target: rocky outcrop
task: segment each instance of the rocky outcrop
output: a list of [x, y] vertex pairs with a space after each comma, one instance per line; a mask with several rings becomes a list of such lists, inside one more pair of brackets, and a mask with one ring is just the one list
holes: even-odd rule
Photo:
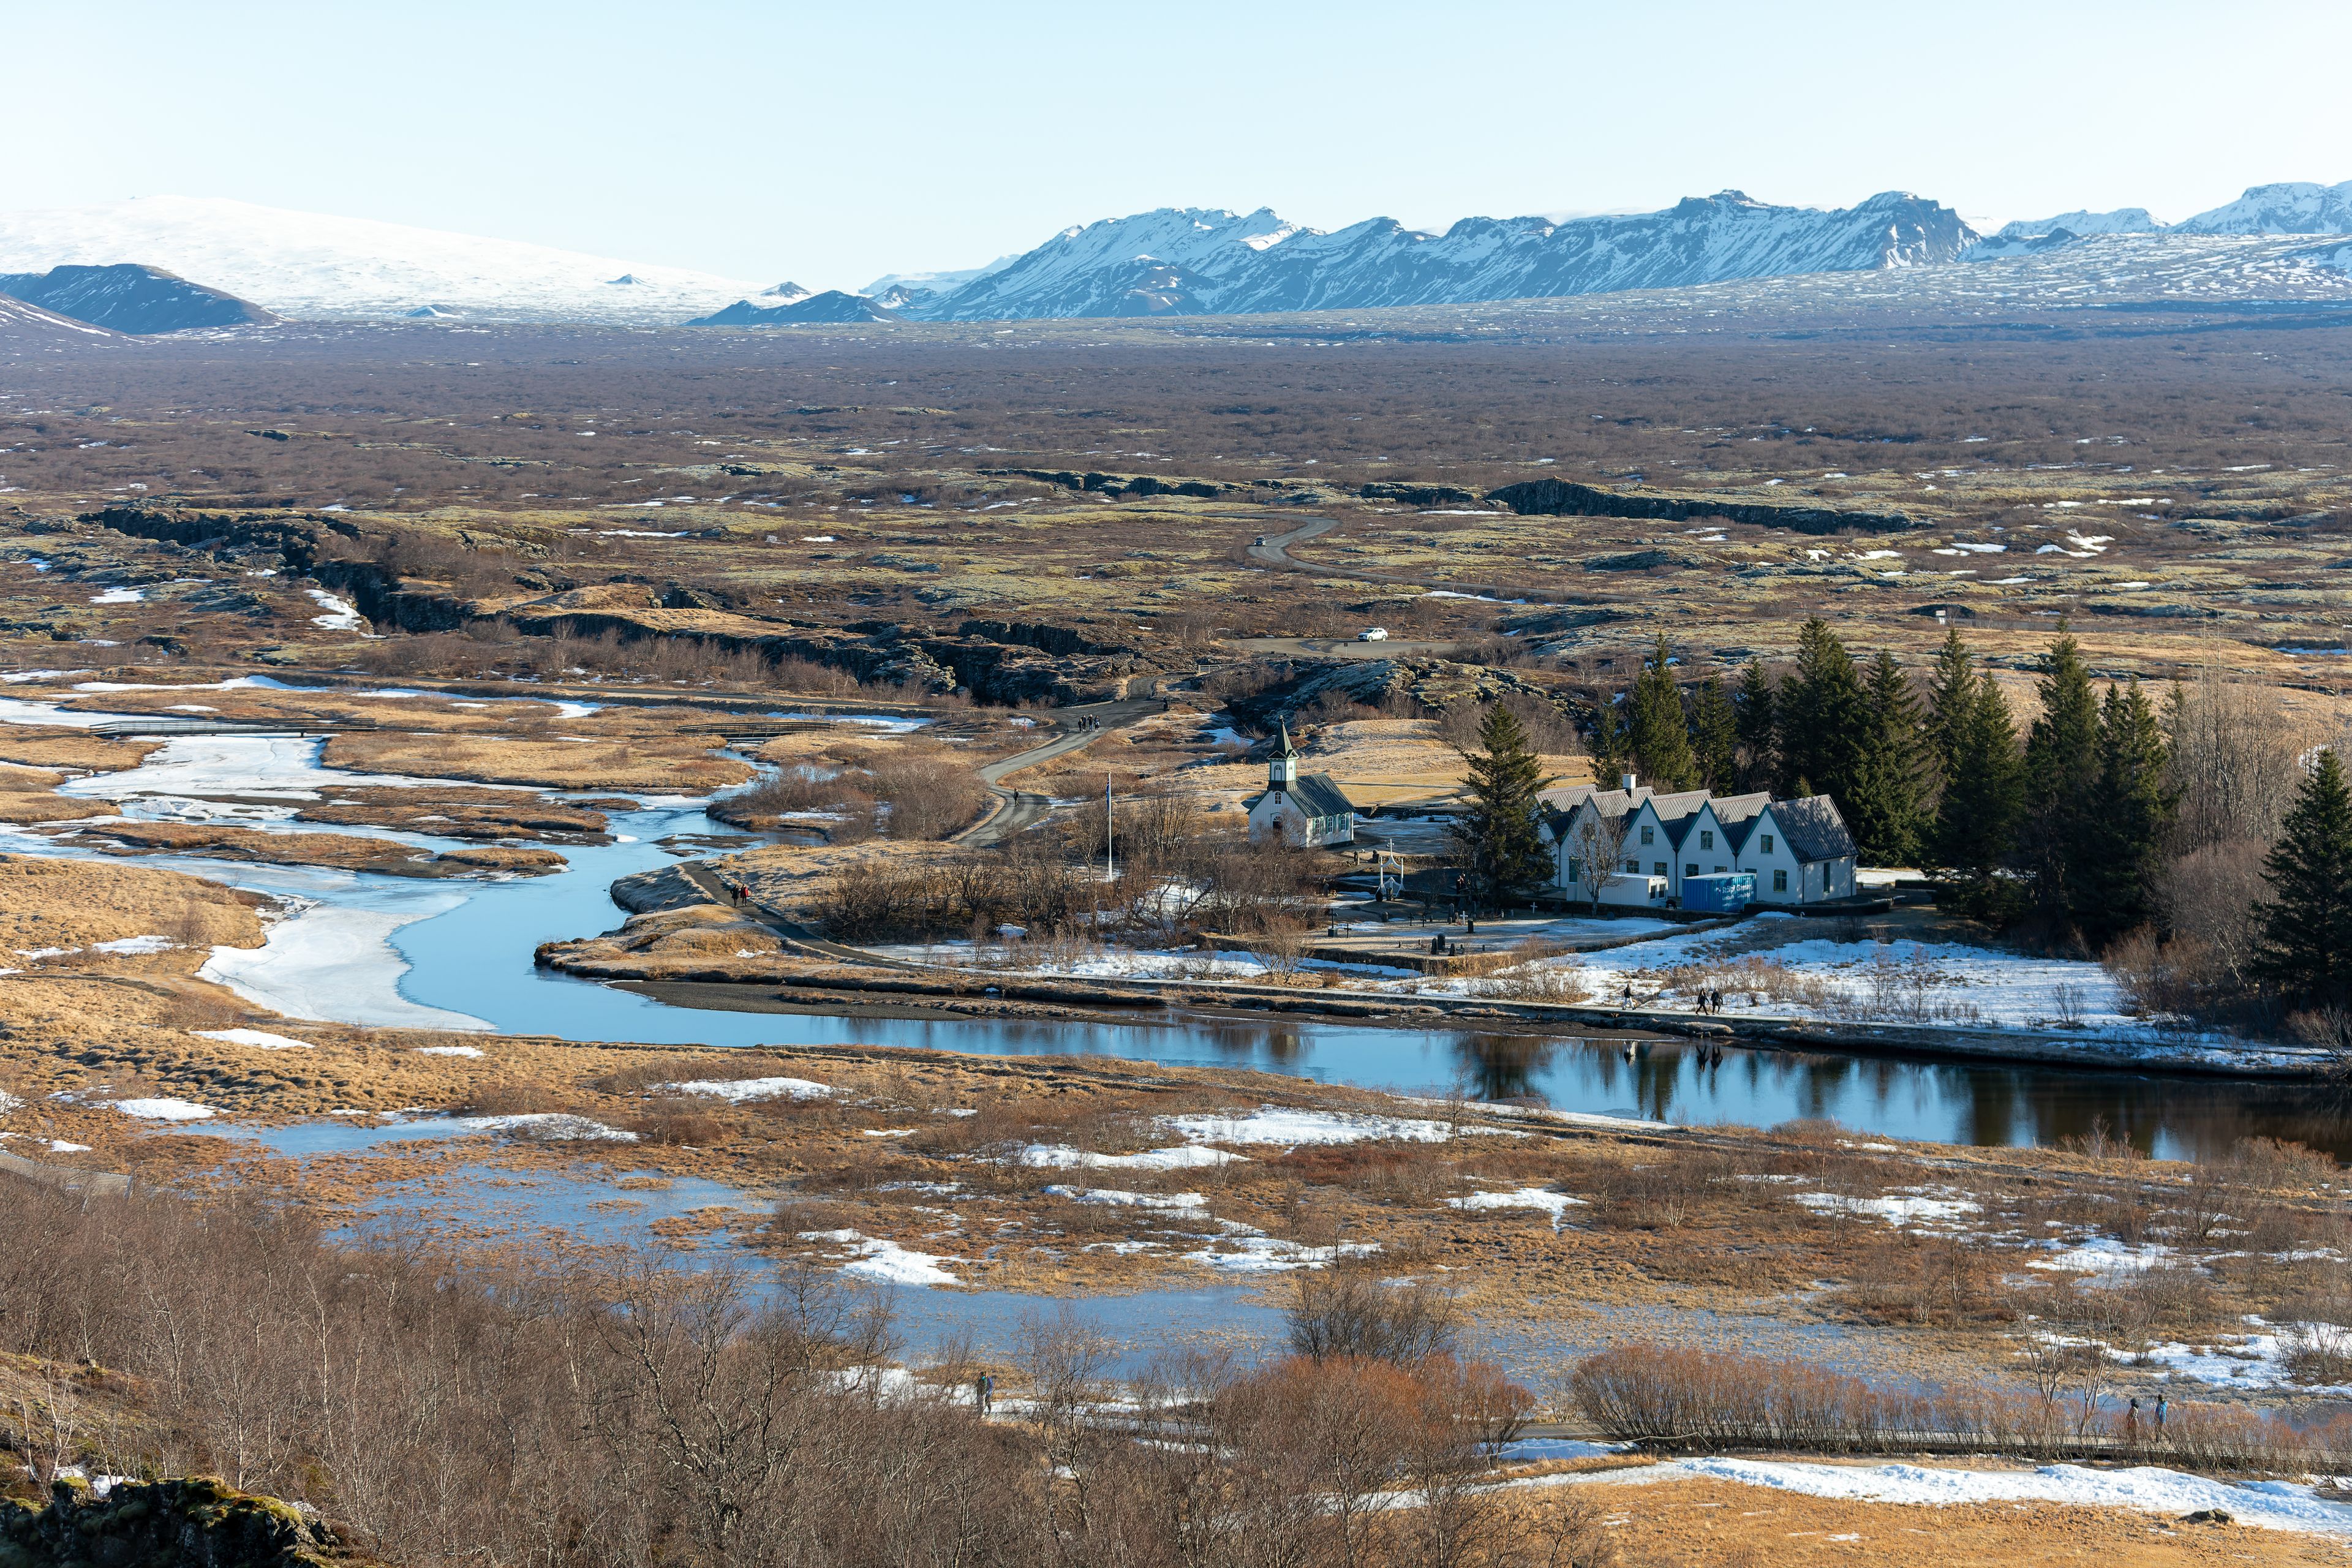
[[1185, 496], [1209, 499], [1248, 491], [1255, 487], [1230, 482], [1147, 475], [1119, 475], [1091, 471], [1051, 470], [1030, 468], [982, 468], [982, 475], [1024, 478], [1074, 490], [1099, 493], [1115, 500], [1129, 496]]
[[117, 1485], [100, 1498], [84, 1481], [61, 1479], [55, 1483], [49, 1505], [37, 1510], [0, 1500], [0, 1568], [318, 1568], [335, 1544], [330, 1532], [282, 1500], [236, 1492], [216, 1479], [198, 1477], [144, 1485]]
[[1443, 711], [1465, 703], [1487, 703], [1511, 694], [1531, 697], [1571, 711], [1555, 691], [1514, 671], [1437, 658], [1402, 658], [1344, 661], [1309, 668], [1297, 679], [1228, 705], [1244, 721], [1262, 726], [1287, 718], [1327, 694], [1377, 707], [1398, 696], [1408, 697], [1426, 710]]
[[1559, 479], [1547, 479], [1522, 482], [1486, 492], [1486, 500], [1499, 501], [1521, 515], [1598, 516], [1684, 521], [1712, 517], [1758, 526], [1784, 528], [1809, 534], [1826, 534], [1849, 530], [1873, 532], [1903, 531], [1920, 525], [1903, 513], [1882, 513], [1830, 508], [1733, 501], [1701, 496], [1624, 493]]
[[1362, 485], [1358, 491], [1359, 498], [1371, 500], [1391, 500], [1418, 507], [1443, 506], [1476, 507], [1483, 499], [1475, 492], [1450, 486], [1424, 485], [1387, 482], [1374, 482]]

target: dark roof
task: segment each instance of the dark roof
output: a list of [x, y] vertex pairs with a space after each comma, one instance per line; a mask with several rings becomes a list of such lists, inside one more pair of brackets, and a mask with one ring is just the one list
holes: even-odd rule
[[[1319, 773], [1301, 776], [1284, 791], [1306, 816], [1318, 818], [1353, 815], [1353, 805], [1330, 775]], [[1248, 797], [1242, 805], [1245, 813], [1275, 791], [1270, 789]]]
[[1700, 809], [1707, 804], [1710, 794], [1703, 788], [1651, 796], [1648, 803], [1666, 832], [1669, 844], [1678, 848]]
[[1764, 810], [1771, 805], [1772, 797], [1768, 790], [1745, 795], [1716, 797], [1709, 803], [1725, 832], [1727, 847], [1736, 853], [1743, 850]]
[[1775, 803], [1770, 810], [1791, 850], [1801, 861], [1811, 862], [1855, 856], [1856, 846], [1832, 797], [1818, 795]]
[[1290, 792], [1297, 796], [1303, 810], [1311, 816], [1322, 817], [1352, 815], [1354, 809], [1351, 803], [1335, 780], [1328, 774], [1317, 773], [1298, 777]]
[[1604, 819], [1625, 816], [1654, 794], [1647, 786], [1637, 786], [1631, 794], [1620, 789], [1601, 790], [1592, 784], [1544, 790], [1537, 796], [1558, 837], [1579, 806], [1590, 803]]

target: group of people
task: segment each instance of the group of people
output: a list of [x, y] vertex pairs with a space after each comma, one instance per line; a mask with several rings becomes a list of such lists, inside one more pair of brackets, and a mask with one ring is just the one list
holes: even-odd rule
[[1700, 991], [1697, 1002], [1697, 1012], [1706, 1016], [1719, 1016], [1722, 1010], [1724, 993], [1719, 989], [1707, 989]]

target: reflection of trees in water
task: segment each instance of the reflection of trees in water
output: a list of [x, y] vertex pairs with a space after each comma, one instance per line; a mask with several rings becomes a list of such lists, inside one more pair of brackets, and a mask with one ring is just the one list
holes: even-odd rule
[[1549, 1070], [1556, 1050], [1565, 1042], [1548, 1037], [1466, 1034], [1454, 1036], [1450, 1043], [1457, 1064], [1457, 1079], [1465, 1092], [1477, 1099], [1495, 1100], [1546, 1098], [1535, 1079]]

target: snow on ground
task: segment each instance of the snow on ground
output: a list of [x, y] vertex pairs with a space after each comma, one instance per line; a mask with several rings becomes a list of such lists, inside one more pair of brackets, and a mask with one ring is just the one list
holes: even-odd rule
[[1555, 1231], [1561, 1227], [1568, 1207], [1586, 1205], [1586, 1201], [1542, 1187], [1528, 1187], [1511, 1191], [1482, 1192], [1445, 1199], [1449, 1207], [1470, 1211], [1526, 1208], [1549, 1213]]
[[145, 954], [168, 951], [176, 945], [170, 938], [161, 935], [151, 934], [122, 938], [91, 943], [89, 951], [118, 954]]
[[2155, 1364], [2177, 1378], [2217, 1387], [2260, 1392], [2284, 1390], [2338, 1398], [2352, 1396], [2352, 1385], [2317, 1386], [2296, 1382], [2287, 1364], [2295, 1353], [2317, 1348], [2342, 1353], [2352, 1351], [2352, 1329], [2323, 1322], [2271, 1323], [2258, 1315], [2248, 1315], [2243, 1321], [2249, 1331], [2197, 1342], [2153, 1342], [2141, 1348], [2119, 1348], [2101, 1342], [2045, 1333], [2037, 1337], [2050, 1343], [2095, 1347], [2110, 1360], [2138, 1365]]
[[1338, 1144], [1376, 1140], [1433, 1142], [1445, 1141], [1453, 1131], [1444, 1122], [1272, 1107], [1242, 1115], [1193, 1114], [1162, 1119], [1162, 1123], [1195, 1143], [1277, 1144], [1291, 1147], [1314, 1144]]
[[309, 1043], [281, 1035], [247, 1028], [191, 1031], [198, 1037], [268, 1050], [310, 1049], [315, 1048]]
[[1235, 1235], [1227, 1239], [1237, 1250], [1221, 1251], [1211, 1248], [1182, 1254], [1184, 1259], [1223, 1273], [1270, 1273], [1320, 1268], [1340, 1258], [1368, 1256], [1380, 1251], [1380, 1243], [1349, 1243], [1328, 1247], [1310, 1247], [1293, 1241], [1260, 1235]]
[[1980, 1205], [1965, 1199], [1890, 1195], [1869, 1198], [1858, 1198], [1822, 1193], [1792, 1194], [1792, 1201], [1815, 1211], [1843, 1213], [1881, 1218], [1898, 1228], [1926, 1221], [1948, 1221], [1980, 1212]]
[[1199, 1210], [1205, 1206], [1207, 1200], [1199, 1193], [1150, 1194], [1118, 1189], [1093, 1189], [1065, 1185], [1052, 1185], [1044, 1189], [1047, 1194], [1087, 1204], [1161, 1210]]
[[508, 1132], [536, 1140], [605, 1142], [635, 1142], [638, 1135], [583, 1117], [554, 1112], [457, 1118], [455, 1124], [469, 1131]]
[[1246, 1156], [1197, 1145], [1168, 1148], [1131, 1154], [1117, 1155], [1083, 1151], [1066, 1145], [1033, 1144], [1024, 1148], [1017, 1157], [1017, 1163], [1033, 1168], [1085, 1169], [1171, 1170], [1214, 1166], [1244, 1160]]
[[365, 630], [369, 623], [351, 603], [323, 590], [309, 589], [304, 592], [326, 613], [311, 617], [313, 625], [324, 629], [342, 631]]
[[2030, 1260], [2026, 1266], [2038, 1269], [2118, 1276], [2170, 1266], [2176, 1261], [2173, 1248], [2158, 1243], [2128, 1245], [2112, 1237], [2097, 1237], [2078, 1244], [2046, 1243], [2055, 1249], [2050, 1257]]
[[[398, 787], [502, 787], [459, 780], [438, 780], [324, 768], [320, 763], [325, 739], [259, 735], [205, 735], [173, 738], [137, 767], [69, 781], [58, 794], [117, 799], [132, 795], [238, 795], [292, 801], [315, 800], [323, 787], [370, 785]], [[24, 719], [28, 722], [103, 722], [116, 715], [80, 715], [59, 712], [53, 718]], [[43, 708], [45, 704], [25, 703], [23, 709]], [[0, 710], [16, 706], [0, 699]]]
[[[1255, 982], [1267, 980], [1273, 973], [1261, 956], [1243, 952], [1207, 952], [1192, 949], [1140, 949], [1107, 945], [1074, 950], [1031, 949], [1021, 943], [954, 942], [877, 946], [868, 951], [902, 962], [1014, 973], [1101, 979], [1171, 979]], [[1300, 962], [1299, 968], [1319, 972], [1328, 970], [1370, 977], [1401, 978], [1412, 971], [1371, 963], [1344, 963], [1311, 959]]]
[[963, 1282], [940, 1266], [943, 1259], [939, 1256], [908, 1250], [891, 1241], [868, 1237], [855, 1230], [798, 1233], [801, 1240], [827, 1242], [849, 1247], [855, 1257], [843, 1266], [842, 1272], [896, 1284], [924, 1286], [956, 1286]]
[[493, 1026], [471, 1016], [412, 1002], [399, 993], [398, 981], [411, 965], [387, 941], [399, 927], [445, 911], [465, 900], [462, 893], [439, 892], [404, 900], [397, 911], [315, 905], [271, 927], [262, 948], [215, 947], [199, 977], [223, 984], [249, 1002], [286, 1016], [380, 1026], [488, 1032]]
[[212, 1109], [183, 1100], [172, 1098], [141, 1098], [114, 1101], [114, 1108], [124, 1114], [145, 1120], [178, 1121], [211, 1119], [215, 1113]]
[[415, 1053], [440, 1056], [478, 1058], [485, 1054], [479, 1047], [460, 1045], [414, 1047]]
[[709, 1096], [738, 1103], [782, 1098], [802, 1100], [829, 1096], [835, 1091], [829, 1086], [812, 1080], [788, 1077], [772, 1077], [736, 1080], [690, 1080], [660, 1084], [656, 1088], [674, 1093]]
[[106, 590], [91, 597], [90, 603], [99, 605], [107, 605], [137, 603], [142, 602], [145, 597], [144, 590], [137, 587], [114, 587]]
[[1602, 1473], [1601, 1480], [1670, 1480], [1695, 1477], [1727, 1480], [1840, 1500], [1937, 1506], [2033, 1501], [2122, 1509], [2179, 1517], [2197, 1510], [2220, 1510], [2248, 1525], [2352, 1537], [2352, 1507], [2320, 1501], [2307, 1486], [2284, 1482], [2230, 1483], [2152, 1466], [2100, 1470], [2065, 1464], [1999, 1471], [1934, 1468], [1909, 1464], [1834, 1465], [1704, 1458], [1670, 1462], [1639, 1471]]

